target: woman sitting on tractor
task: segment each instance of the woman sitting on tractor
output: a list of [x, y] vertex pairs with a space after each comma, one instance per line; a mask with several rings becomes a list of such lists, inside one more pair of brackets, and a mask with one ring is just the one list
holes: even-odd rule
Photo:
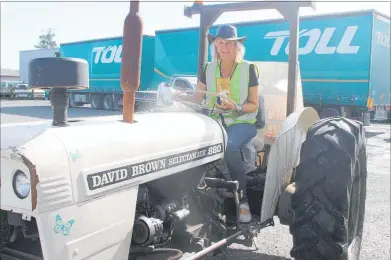
[[191, 96], [178, 96], [178, 98], [199, 103], [206, 97], [202, 91], [214, 93], [225, 93], [229, 98], [233, 100], [236, 104], [226, 99], [213, 96], [208, 97], [210, 108], [215, 107], [228, 111], [218, 116], [212, 115], [216, 120], [222, 123], [226, 130], [228, 135], [228, 142], [225, 155], [227, 166], [232, 179], [239, 182], [239, 188], [243, 194], [239, 204], [240, 212], [239, 221], [243, 223], [247, 223], [251, 221], [251, 215], [247, 199], [245, 173], [245, 164], [242, 158], [241, 149], [251, 141], [256, 135], [256, 129], [255, 124], [258, 111], [259, 102], [258, 89], [258, 77], [255, 65], [244, 60], [245, 49], [243, 43], [247, 36], [238, 37], [236, 28], [229, 25], [224, 25], [219, 28], [216, 36], [209, 34], [208, 38], [209, 42], [212, 46], [212, 51], [213, 61], [207, 64], [203, 72], [197, 85], [197, 90], [201, 90], [200, 92], [196, 92]]

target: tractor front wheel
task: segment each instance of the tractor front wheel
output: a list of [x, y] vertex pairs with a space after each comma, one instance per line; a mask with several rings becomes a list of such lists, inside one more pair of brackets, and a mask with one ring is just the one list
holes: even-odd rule
[[365, 209], [367, 166], [365, 132], [362, 123], [344, 118], [333, 118], [323, 119], [313, 125], [308, 131], [306, 140], [302, 145], [299, 165], [296, 169], [295, 178], [296, 191], [292, 196], [293, 223], [290, 227], [290, 231], [293, 237], [293, 247], [290, 255], [297, 260], [359, 260], [361, 245]]

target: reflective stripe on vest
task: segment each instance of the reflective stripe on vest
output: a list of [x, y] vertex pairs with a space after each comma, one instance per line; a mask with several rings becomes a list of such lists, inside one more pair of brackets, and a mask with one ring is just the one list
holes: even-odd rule
[[[230, 93], [230, 98], [238, 104], [242, 105], [247, 102], [248, 97], [249, 71], [250, 63], [246, 61], [241, 61], [237, 66], [234, 72], [230, 81]], [[227, 126], [240, 123], [247, 123], [252, 124], [256, 122], [256, 116], [258, 111], [251, 113], [240, 113], [238, 116], [236, 112], [229, 112], [223, 114], [225, 122]], [[220, 76], [220, 71], [217, 62], [212, 62], [207, 64], [206, 73], [207, 92], [216, 93], [216, 81]], [[216, 102], [216, 96], [206, 96], [208, 104], [209, 102], [209, 107], [212, 108]], [[219, 121], [220, 121], [219, 115], [212, 115], [212, 117]]]

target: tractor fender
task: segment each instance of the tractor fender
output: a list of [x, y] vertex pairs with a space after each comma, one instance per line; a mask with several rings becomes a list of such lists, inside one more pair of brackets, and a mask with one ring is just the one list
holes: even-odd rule
[[306, 107], [290, 114], [282, 125], [271, 148], [268, 160], [268, 165], [267, 169], [265, 187], [263, 197], [261, 212], [261, 222], [264, 222], [273, 217], [276, 211], [276, 209], [280, 196], [290, 182], [291, 180], [293, 169], [298, 165], [301, 147], [302, 144], [305, 140], [307, 131], [315, 122], [319, 120], [319, 116], [316, 111], [316, 110], [310, 107]]

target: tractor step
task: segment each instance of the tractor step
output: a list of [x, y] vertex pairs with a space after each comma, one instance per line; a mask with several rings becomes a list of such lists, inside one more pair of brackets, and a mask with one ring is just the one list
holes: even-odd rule
[[236, 181], [227, 181], [223, 179], [217, 178], [206, 178], [208, 177], [204, 178], [204, 181], [206, 185], [212, 188], [226, 188], [230, 190], [237, 191], [239, 187], [239, 183]]

